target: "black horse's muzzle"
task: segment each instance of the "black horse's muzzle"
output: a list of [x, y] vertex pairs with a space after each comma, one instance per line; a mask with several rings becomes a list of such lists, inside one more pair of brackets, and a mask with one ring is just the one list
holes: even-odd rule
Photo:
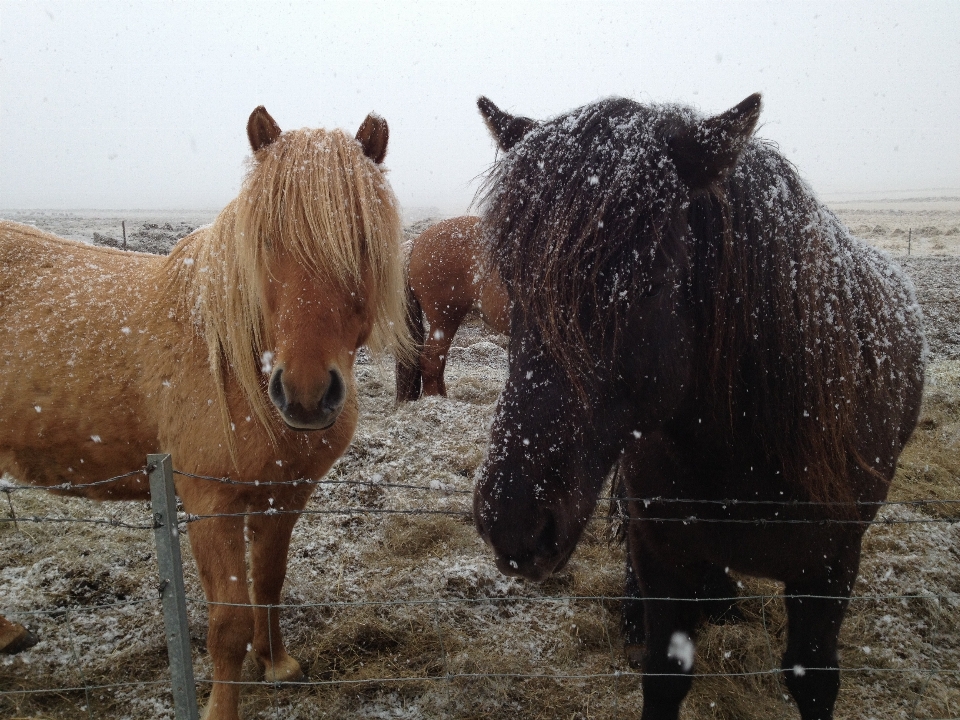
[[538, 583], [564, 568], [572, 555], [577, 543], [561, 543], [558, 523], [552, 511], [542, 507], [526, 522], [498, 518], [499, 513], [489, 507], [480, 493], [474, 493], [474, 521], [478, 532], [485, 542], [494, 550], [496, 566], [506, 576], [521, 577]]

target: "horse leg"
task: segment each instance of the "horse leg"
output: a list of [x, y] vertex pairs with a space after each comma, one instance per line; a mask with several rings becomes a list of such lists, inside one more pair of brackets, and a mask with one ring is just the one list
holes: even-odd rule
[[254, 637], [253, 646], [258, 662], [264, 667], [266, 682], [298, 681], [304, 679], [304, 674], [298, 662], [287, 653], [282, 641], [279, 620], [279, 610], [275, 607], [269, 609], [262, 606], [279, 604], [287, 566], [287, 557], [292, 531], [299, 515], [295, 514], [249, 516], [248, 525], [251, 548], [251, 567], [254, 609]]
[[859, 559], [859, 541], [855, 541], [858, 556], [851, 562], [840, 563], [830, 577], [818, 582], [790, 583], [785, 584], [785, 601], [788, 618], [788, 642], [782, 661], [785, 683], [796, 701], [803, 720], [831, 720], [840, 684], [839, 662], [837, 648], [841, 624], [849, 601], [849, 596], [857, 574]]
[[37, 644], [38, 638], [23, 626], [8, 620], [4, 617], [0, 615], [0, 654], [15, 654], [27, 649]]
[[[200, 520], [190, 525], [189, 537], [208, 604], [208, 619], [207, 648], [213, 664], [213, 684], [204, 715], [204, 720], [238, 720], [239, 684], [222, 684], [240, 681], [241, 668], [254, 633], [254, 620], [247, 589], [245, 547], [242, 517], [217, 517]], [[220, 512], [242, 512], [242, 507], [216, 508]], [[185, 507], [190, 512], [195, 512], [189, 505], [185, 496]]]
[[429, 334], [420, 357], [420, 364], [423, 380], [423, 392], [424, 396], [433, 395], [447, 396], [444, 376], [445, 366], [452, 341], [459, 327], [466, 315], [467, 310], [459, 308], [448, 308], [445, 312], [434, 318], [429, 316], [430, 328]]
[[[624, 598], [621, 610], [621, 629], [624, 640], [624, 651], [629, 665], [637, 670], [642, 667], [643, 647], [645, 640], [644, 611], [643, 597], [638, 577], [630, 558], [629, 549], [630, 537], [627, 535], [628, 551], [625, 571]], [[742, 614], [737, 606], [737, 589], [735, 583], [723, 569], [716, 566], [711, 565], [705, 568], [701, 585], [697, 588], [695, 596], [709, 601], [697, 603], [705, 620], [710, 623], [721, 624], [742, 620]]]
[[699, 613], [696, 602], [690, 601], [696, 596], [696, 588], [671, 575], [665, 568], [656, 565], [651, 559], [652, 553], [634, 554], [645, 599], [644, 604], [646, 643], [642, 683], [643, 705], [641, 720], [677, 720], [682, 702], [691, 688], [696, 624]]
[[[645, 641], [644, 616], [642, 593], [638, 577], [633, 564], [631, 545], [635, 543], [639, 544], [639, 539], [631, 536], [628, 528], [629, 520], [618, 525], [616, 537], [625, 544], [625, 564], [623, 598], [621, 609], [621, 632], [624, 642], [624, 651], [629, 665], [635, 669], [641, 669], [643, 660], [643, 645]], [[616, 465], [611, 483], [610, 518], [624, 518], [628, 517], [627, 492], [622, 466]]]
[[639, 581], [630, 556], [629, 547], [630, 540], [628, 535], [626, 541], [628, 545], [625, 567], [624, 594], [621, 610], [621, 630], [624, 641], [624, 650], [629, 666], [635, 669], [641, 669], [643, 662], [643, 646], [645, 642], [644, 605]]

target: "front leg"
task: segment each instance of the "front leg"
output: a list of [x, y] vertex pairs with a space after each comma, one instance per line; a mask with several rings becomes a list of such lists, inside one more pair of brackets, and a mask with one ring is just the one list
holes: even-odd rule
[[788, 582], [785, 586], [785, 602], [788, 618], [788, 642], [782, 661], [785, 682], [796, 702], [803, 720], [831, 720], [840, 685], [839, 659], [837, 651], [840, 629], [849, 601], [849, 596], [858, 573], [860, 538], [847, 541], [849, 550], [845, 558], [836, 560], [827, 568], [827, 577], [802, 583]]
[[[201, 520], [190, 524], [189, 537], [208, 605], [208, 619], [207, 648], [213, 664], [213, 684], [204, 716], [205, 720], [238, 720], [239, 684], [222, 684], [240, 682], [242, 665], [254, 633], [254, 621], [248, 594], [242, 517], [216, 517]], [[220, 506], [208, 512], [242, 512], [242, 506], [224, 508]], [[184, 504], [188, 512], [197, 512], [184, 496]]]
[[641, 720], [677, 720], [682, 702], [691, 687], [695, 648], [695, 632], [700, 612], [696, 600], [696, 587], [688, 584], [671, 574], [667, 568], [658, 565], [649, 554], [633, 551], [644, 598], [644, 605], [646, 645], [643, 662], [643, 707]]
[[621, 607], [621, 633], [624, 643], [624, 652], [631, 668], [638, 669], [642, 668], [643, 656], [643, 647], [645, 639], [643, 599], [639, 580], [633, 564], [631, 543], [637, 543], [636, 534], [630, 532], [629, 508], [627, 500], [628, 494], [624, 474], [627, 470], [625, 465], [619, 464], [615, 467], [611, 485], [611, 493], [609, 515], [616, 524], [616, 538], [625, 544], [625, 565], [623, 595]]
[[629, 535], [627, 535], [627, 546], [624, 587], [621, 611], [621, 629], [624, 642], [624, 650], [629, 666], [635, 669], [642, 669], [643, 659], [643, 648], [645, 641], [645, 626], [643, 598], [638, 578], [633, 566], [629, 545]]
[[304, 674], [298, 662], [288, 654], [282, 642], [278, 607], [265, 607], [279, 604], [286, 572], [288, 551], [293, 528], [300, 515], [291, 513], [274, 515], [252, 515], [247, 519], [251, 546], [251, 567], [253, 584], [254, 620], [254, 637], [253, 646], [258, 662], [265, 670], [265, 679], [269, 682], [294, 682], [304, 679]]

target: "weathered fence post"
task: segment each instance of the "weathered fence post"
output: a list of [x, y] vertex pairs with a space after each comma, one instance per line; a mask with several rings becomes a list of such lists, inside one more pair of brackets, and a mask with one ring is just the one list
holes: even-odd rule
[[187, 618], [173, 474], [172, 462], [170, 454], [152, 454], [147, 456], [160, 582], [158, 589], [162, 603], [174, 702], [176, 720], [199, 720]]

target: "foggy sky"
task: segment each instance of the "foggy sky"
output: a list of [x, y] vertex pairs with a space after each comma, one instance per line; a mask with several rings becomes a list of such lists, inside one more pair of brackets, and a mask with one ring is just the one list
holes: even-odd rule
[[821, 195], [872, 194], [960, 195], [960, 2], [933, 2], [613, 2], [326, 2], [309, 4], [147, 2], [2, 2], [0, 6], [0, 208], [217, 209], [237, 194], [248, 150], [244, 124], [253, 108], [262, 103], [284, 129], [339, 126], [353, 132], [372, 109], [387, 118], [392, 134], [386, 163], [394, 189], [404, 206], [435, 206], [448, 213], [465, 212], [477, 187], [476, 179], [494, 159], [494, 147], [476, 111], [475, 98], [483, 93], [509, 111], [543, 119], [604, 96], [621, 95], [644, 101], [682, 102], [711, 113], [725, 110], [756, 90], [764, 94], [760, 136], [776, 141]]

